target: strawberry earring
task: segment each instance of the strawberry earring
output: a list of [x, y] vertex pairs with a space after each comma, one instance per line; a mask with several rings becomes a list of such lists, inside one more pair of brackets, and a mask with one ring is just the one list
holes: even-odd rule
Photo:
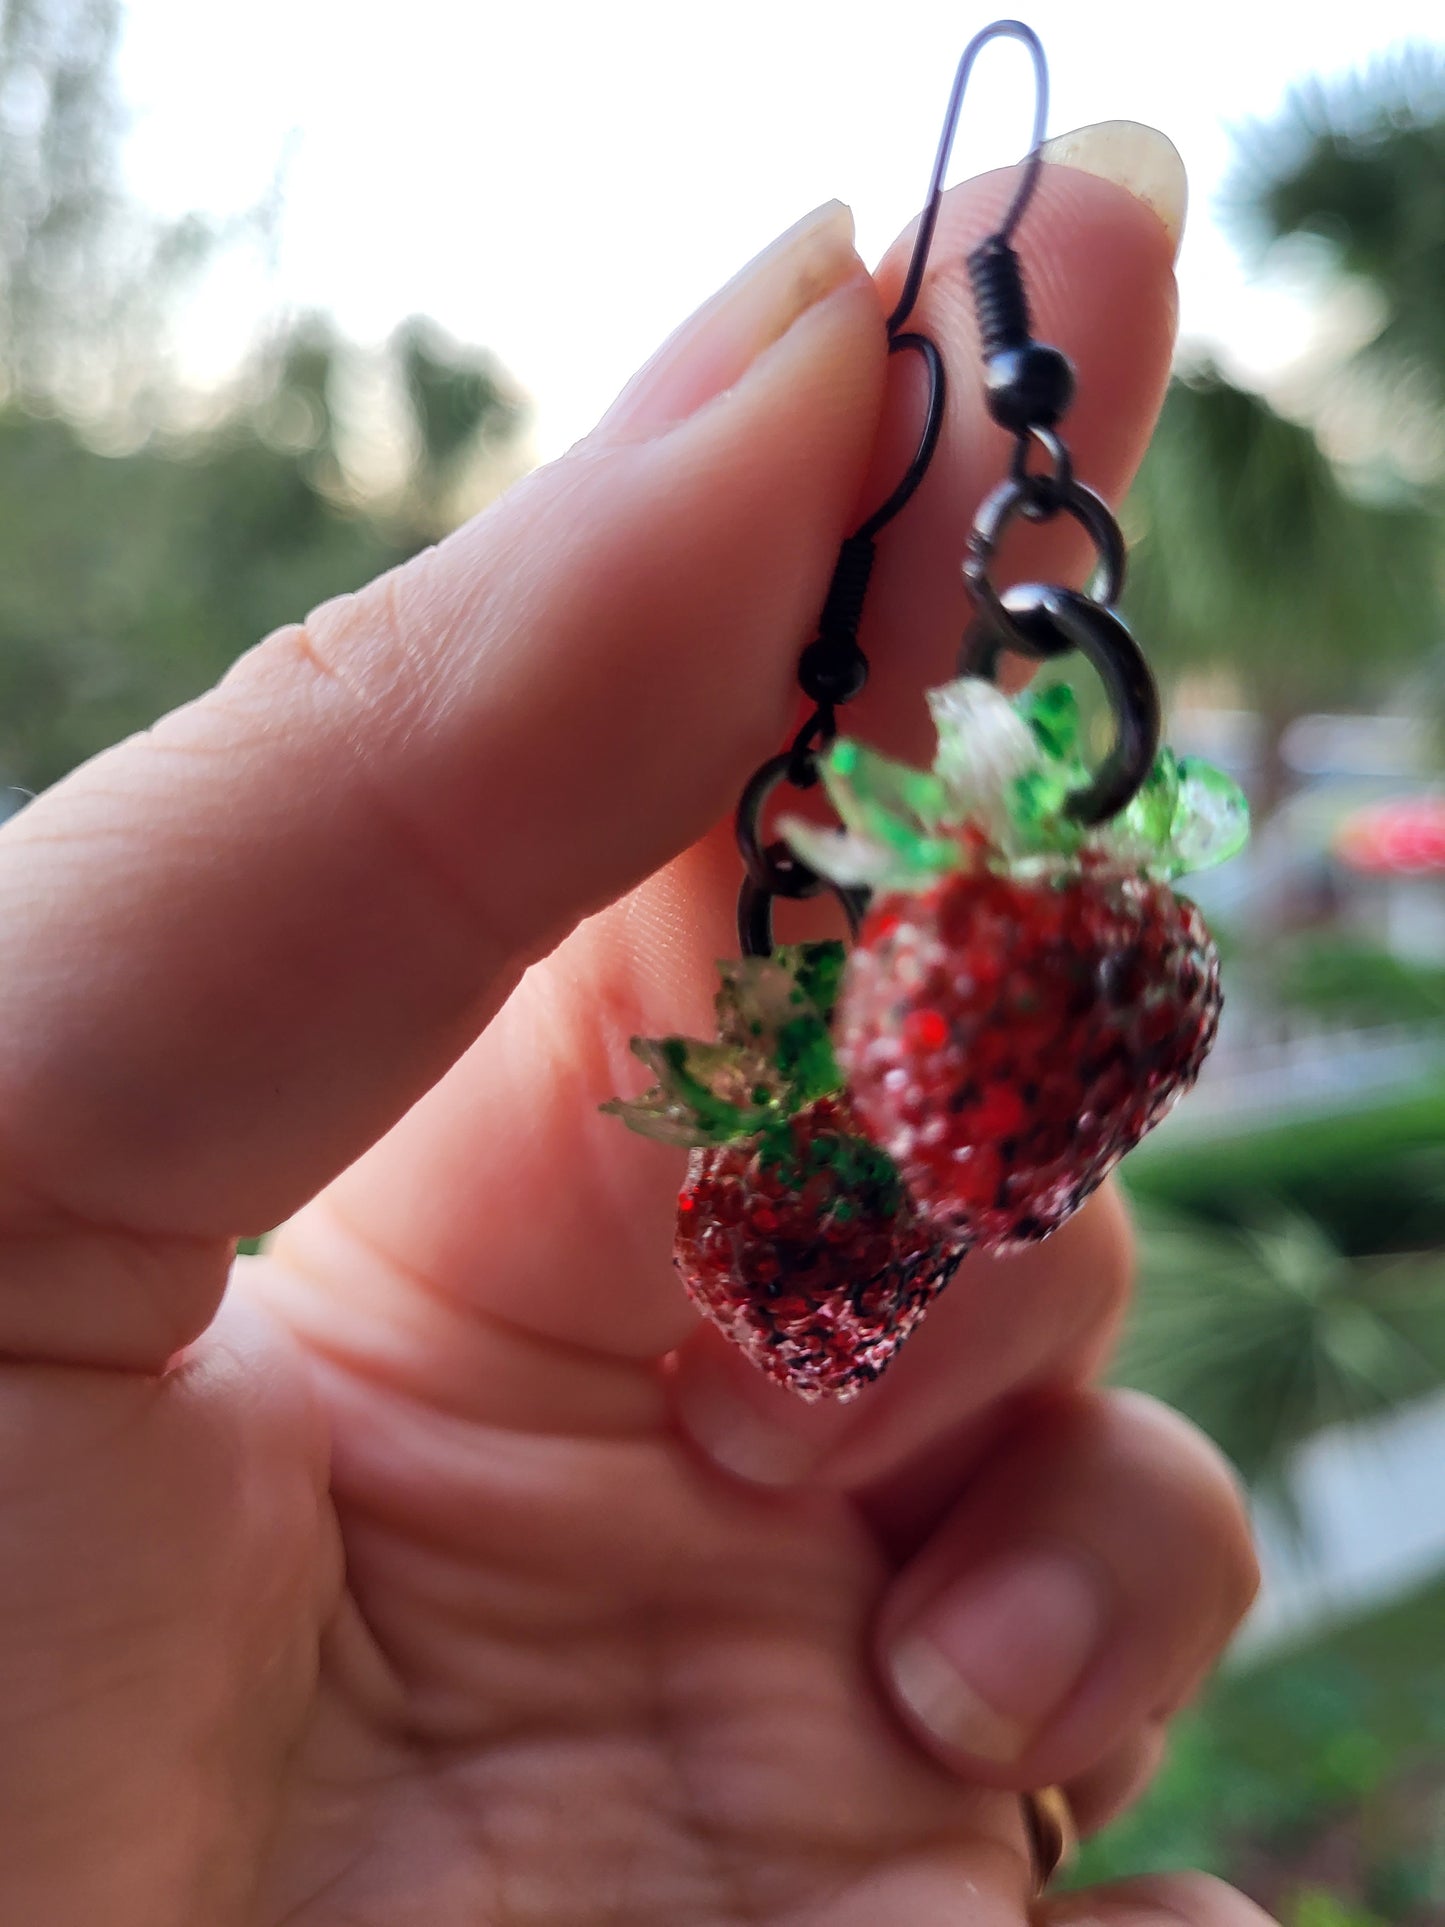
[[[805, 1398], [847, 1399], [878, 1377], [971, 1248], [1005, 1253], [1045, 1237], [1067, 1219], [1194, 1080], [1215, 1035], [1221, 1003], [1217, 952], [1197, 908], [1172, 890], [1174, 878], [1232, 855], [1248, 833], [1244, 798], [1220, 773], [1161, 747], [1158, 693], [1141, 651], [1114, 610], [1125, 574], [1123, 537], [1107, 504], [1076, 479], [1058, 427], [1073, 397], [1073, 369], [1059, 350], [1034, 340], [1014, 238], [1040, 174], [1048, 86], [1041, 43], [1021, 22], [1000, 21], [978, 33], [961, 58], [904, 287], [888, 323], [889, 349], [921, 357], [930, 391], [914, 461], [885, 503], [844, 543], [815, 638], [801, 656], [798, 681], [813, 710], [790, 748], [766, 762], [742, 792], [736, 830], [746, 873], [738, 906], [742, 960], [722, 965], [716, 1042], [670, 1037], [633, 1041], [657, 1082], [642, 1099], [607, 1106], [636, 1130], [692, 1150], [678, 1205], [675, 1262], [693, 1299], [768, 1375]], [[958, 680], [928, 694], [938, 748], [930, 769], [911, 769], [837, 733], [836, 711], [863, 689], [868, 664], [856, 640], [878, 535], [914, 494], [938, 446], [946, 382], [936, 343], [905, 328], [922, 284], [965, 88], [979, 50], [1001, 35], [1025, 42], [1038, 81], [1032, 145], [1003, 224], [968, 256], [991, 416], [1016, 438], [1009, 474], [977, 511], [962, 568], [978, 616], [963, 642]], [[1009, 526], [1063, 515], [1082, 525], [1099, 555], [1094, 594], [1038, 583], [997, 591], [992, 566]], [[1076, 696], [1061, 682], [1011, 701], [992, 682], [1005, 653], [1041, 663], [1079, 654], [1100, 680], [1113, 720], [1113, 748], [1091, 771]], [[834, 892], [855, 940], [773, 946], [773, 903]], [[772, 839], [761, 827], [776, 791], [822, 785], [843, 826], [832, 831], [784, 814]]]

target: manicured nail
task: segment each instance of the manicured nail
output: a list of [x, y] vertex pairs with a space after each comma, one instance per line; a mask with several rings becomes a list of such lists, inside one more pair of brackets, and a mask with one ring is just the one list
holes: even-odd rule
[[1093, 1569], [1067, 1551], [1049, 1548], [1014, 1554], [977, 1570], [944, 1591], [894, 1643], [885, 1660], [896, 1695], [906, 1711], [947, 1749], [1005, 1765], [1020, 1759], [1078, 1685], [1105, 1635], [1109, 1610], [1103, 1582]]
[[1088, 173], [1126, 189], [1155, 213], [1167, 232], [1176, 259], [1184, 228], [1188, 194], [1187, 177], [1183, 162], [1172, 142], [1160, 131], [1142, 123], [1114, 120], [1094, 124], [1056, 136], [1044, 143], [1041, 150], [1044, 160]]
[[761, 253], [673, 335], [630, 383], [605, 417], [596, 434], [602, 439], [643, 439], [681, 421], [738, 381], [747, 368], [805, 313], [863, 267], [853, 245], [853, 214], [842, 202], [831, 201], [804, 218]]

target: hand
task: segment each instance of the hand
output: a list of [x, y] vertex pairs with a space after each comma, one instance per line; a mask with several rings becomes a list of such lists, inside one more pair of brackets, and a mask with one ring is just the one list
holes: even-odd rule
[[[0, 1919], [34, 1927], [866, 1927], [1016, 1927], [1030, 1898], [1016, 1790], [1063, 1780], [1089, 1826], [1132, 1796], [1158, 1754], [1163, 1721], [1194, 1686], [1250, 1598], [1254, 1572], [1236, 1492], [1208, 1447], [1169, 1414], [1091, 1384], [1125, 1294], [1127, 1231], [1108, 1196], [1027, 1258], [970, 1262], [878, 1393], [839, 1413], [796, 1409], [698, 1327], [667, 1262], [678, 1159], [596, 1114], [599, 1100], [637, 1084], [630, 1033], [706, 1023], [715, 957], [730, 952], [735, 866], [723, 821], [743, 777], [785, 734], [795, 667], [843, 532], [903, 456], [916, 400], [908, 367], [887, 368], [882, 323], [898, 253], [875, 289], [834, 212], [789, 236], [664, 349], [589, 440], [432, 553], [262, 644], [212, 694], [103, 757], [25, 811], [0, 837], [0, 910], [9, 945], [0, 1033], [0, 1531]], [[1115, 185], [1051, 168], [1025, 230], [1040, 331], [1075, 355], [1081, 392], [1071, 428], [1081, 473], [1117, 495], [1139, 454], [1165, 381], [1173, 318], [1172, 241], [1155, 213]], [[868, 628], [877, 667], [859, 729], [903, 749], [966, 617], [957, 565], [970, 510], [1002, 459], [980, 405], [960, 259], [1008, 191], [997, 176], [950, 194], [919, 319], [941, 340], [952, 379], [948, 434], [929, 481], [883, 547]], [[1210, 1883], [1167, 1881], [1088, 1899], [1091, 1920], [1245, 1924], [1253, 1908]], [[1067, 529], [1045, 530], [1029, 572], [1080, 567]], [[287, 1221], [268, 1256], [230, 1267], [234, 1238]]]

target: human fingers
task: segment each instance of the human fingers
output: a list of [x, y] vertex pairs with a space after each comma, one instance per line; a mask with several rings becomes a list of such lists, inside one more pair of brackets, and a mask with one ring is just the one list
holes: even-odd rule
[[670, 1376], [670, 1396], [680, 1426], [707, 1458], [748, 1483], [772, 1487], [820, 1485], [864, 1494], [891, 1546], [910, 1546], [954, 1500], [965, 1456], [985, 1452], [1009, 1403], [1035, 1387], [1080, 1382], [1103, 1360], [1127, 1300], [1132, 1274], [1132, 1240], [1124, 1207], [1112, 1187], [1099, 1192], [1052, 1239], [1002, 1259], [979, 1253], [966, 1258], [922, 1325], [878, 1384], [856, 1402], [806, 1404], [764, 1378], [723, 1334], [707, 1326], [679, 1350]]
[[892, 1584], [878, 1622], [879, 1665], [886, 1692], [922, 1745], [969, 1781], [1023, 1790], [1086, 1776], [1174, 1708], [1225, 1644], [1255, 1594], [1258, 1576], [1246, 1515], [1235, 1482], [1217, 1452], [1179, 1416], [1135, 1393], [1059, 1392], [1024, 1407], [981, 1464], [971, 1464], [954, 1508]]
[[[475, 1402], [501, 1382], [485, 1368], [495, 1346], [478, 1317], [491, 1312], [533, 1333], [632, 1357], [660, 1355], [697, 1328], [668, 1263], [679, 1164], [675, 1153], [628, 1138], [596, 1105], [641, 1080], [626, 1051], [632, 1032], [707, 1031], [716, 957], [732, 952], [737, 859], [724, 830], [582, 928], [534, 971], [463, 1063], [296, 1230], [326, 1250], [306, 1265], [345, 1278], [348, 1248], [390, 1265], [399, 1280], [395, 1298], [380, 1292], [365, 1316], [341, 1287], [305, 1315], [367, 1356], [386, 1352], [415, 1299], [406, 1281], [420, 1274], [430, 1283], [428, 1352], [441, 1366], [466, 1354]], [[1173, 232], [1133, 193], [1071, 168], [1046, 168], [1021, 244], [1038, 275], [1037, 326], [1077, 358], [1080, 396], [1075, 447], [1079, 470], [1117, 491], [1146, 437], [1166, 378], [1173, 319]], [[963, 297], [935, 284], [961, 281], [961, 254], [994, 221], [1011, 182], [996, 175], [955, 188], [946, 196], [918, 318], [936, 333], [950, 372], [950, 421], [936, 460], [915, 504], [886, 532], [869, 619], [875, 633], [874, 715], [880, 739], [896, 740], [922, 711], [920, 684], [947, 675], [964, 611], [958, 561], [971, 508], [998, 477], [1004, 456], [982, 400], [971, 320]], [[892, 391], [883, 442], [917, 435], [916, 397]], [[1073, 552], [1054, 524], [1027, 566], [1068, 569]], [[1106, 398], [1086, 410], [1085, 393]]]
[[1152, 1720], [1092, 1768], [1070, 1780], [1064, 1789], [1071, 1817], [1080, 1837], [1087, 1837], [1101, 1830], [1127, 1811], [1148, 1791], [1167, 1755], [1168, 1725], [1163, 1718]]
[[881, 306], [852, 244], [848, 213], [834, 204], [793, 229], [671, 341], [594, 436], [438, 548], [260, 645], [211, 694], [97, 760], [28, 809], [0, 835], [0, 919], [10, 939], [0, 1039], [1, 1226], [10, 1239], [0, 1296], [0, 1351], [16, 1356], [156, 1367], [206, 1324], [221, 1290], [233, 1236], [274, 1225], [391, 1123], [466, 1046], [533, 956], [694, 839], [727, 808], [741, 772], [771, 748], [788, 717], [795, 659], [822, 593], [872, 442], [885, 367]]
[[1273, 1927], [1272, 1918], [1241, 1893], [1212, 1877], [1195, 1872], [1151, 1876], [1060, 1896], [1043, 1902], [1034, 1914], [1035, 1927]]

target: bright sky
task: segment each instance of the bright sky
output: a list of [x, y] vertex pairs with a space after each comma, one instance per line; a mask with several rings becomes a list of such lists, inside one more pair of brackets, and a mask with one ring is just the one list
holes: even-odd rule
[[[561, 0], [250, 0], [234, 9], [180, 0], [133, 0], [122, 78], [136, 117], [128, 164], [136, 190], [163, 211], [233, 210], [253, 203], [289, 150], [287, 205], [278, 258], [270, 273], [234, 271], [203, 308], [196, 359], [218, 370], [242, 350], [258, 319], [289, 307], [330, 309], [352, 337], [378, 342], [406, 315], [425, 310], [461, 339], [491, 346], [534, 398], [536, 452], [550, 457], [585, 430], [652, 347], [723, 279], [800, 214], [836, 194], [854, 206], [864, 256], [872, 260], [918, 208], [955, 61], [985, 12], [934, 0], [722, 0]], [[1153, 121], [1171, 135], [1189, 167], [1193, 200], [1180, 271], [1185, 335], [1220, 346], [1236, 371], [1267, 376], [1302, 346], [1307, 312], [1284, 289], [1254, 287], [1210, 209], [1231, 160], [1230, 124], [1275, 111], [1291, 82], [1357, 67], [1405, 40], [1442, 40], [1440, 0], [1375, 0], [1368, 6], [1303, 5], [1303, 0], [1218, 0], [1207, 8], [1165, 0], [1035, 0], [1021, 11], [1046, 42], [1053, 79], [1052, 132], [1111, 116]], [[1015, 158], [1026, 140], [1031, 96], [1024, 50], [1006, 44], [987, 53], [968, 101], [952, 178]]]

